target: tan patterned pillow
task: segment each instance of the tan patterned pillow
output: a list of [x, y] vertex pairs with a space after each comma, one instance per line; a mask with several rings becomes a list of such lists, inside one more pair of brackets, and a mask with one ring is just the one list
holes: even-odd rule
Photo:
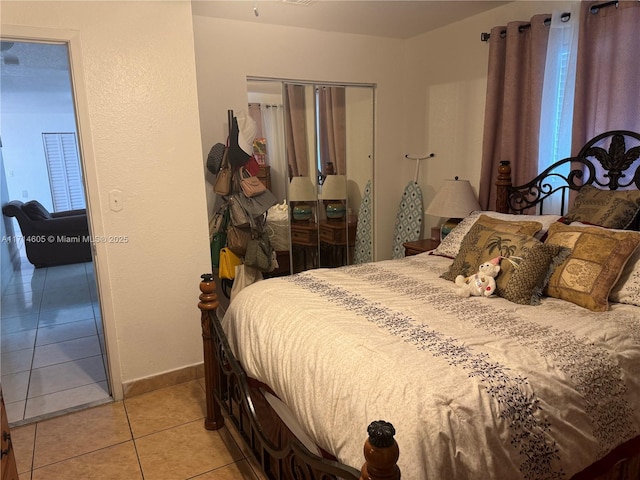
[[501, 256], [501, 271], [496, 279], [496, 294], [515, 303], [527, 305], [537, 305], [547, 282], [554, 268], [562, 262], [570, 252], [563, 247], [546, 245], [530, 235], [497, 231], [478, 223], [471, 228], [465, 239], [459, 253], [449, 271], [442, 275], [443, 278], [454, 281], [457, 275], [469, 276], [476, 272], [481, 264], [496, 257]]
[[580, 190], [571, 208], [565, 217], [568, 222], [584, 222], [609, 228], [623, 229], [628, 228], [640, 211], [640, 191], [636, 190], [616, 191], [602, 190], [590, 185], [585, 185]]
[[571, 255], [553, 272], [546, 291], [549, 296], [566, 300], [593, 311], [605, 311], [609, 309], [608, 299], [610, 291], [620, 276], [622, 270], [640, 243], [640, 238], [637, 233], [614, 231], [596, 227], [573, 226], [556, 223], [551, 226], [545, 243], [563, 246], [572, 250]]
[[[541, 222], [528, 219], [530, 216], [521, 216], [502, 214], [491, 212], [487, 215], [481, 211], [472, 212], [472, 213], [464, 219], [449, 233], [435, 250], [433, 254], [450, 258], [456, 258], [460, 250], [464, 238], [471, 228], [479, 221], [484, 225], [500, 231], [511, 231], [519, 233], [525, 233], [533, 235], [542, 229], [543, 225]], [[517, 218], [526, 218], [529, 220], [520, 220]], [[510, 219], [508, 220], [499, 217], [506, 217]], [[557, 216], [553, 221], [561, 217]], [[498, 218], [492, 216], [497, 214]]]

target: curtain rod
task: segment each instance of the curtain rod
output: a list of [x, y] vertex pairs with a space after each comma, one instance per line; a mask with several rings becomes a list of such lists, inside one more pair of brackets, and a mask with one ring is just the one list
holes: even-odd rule
[[[590, 7], [590, 13], [595, 14], [602, 8], [613, 6], [618, 7], [618, 0], [610, 1], [594, 5]], [[490, 37], [490, 33], [484, 32], [481, 35], [481, 41], [485, 42], [489, 41]], [[561, 21], [565, 22], [570, 19], [570, 13], [566, 12], [561, 15]], [[532, 25], [528, 23], [520, 26], [518, 31], [522, 32]], [[551, 17], [549, 17], [544, 20], [545, 25], [549, 24], [551, 20]], [[503, 36], [506, 34], [506, 30], [501, 30], [500, 35]]]

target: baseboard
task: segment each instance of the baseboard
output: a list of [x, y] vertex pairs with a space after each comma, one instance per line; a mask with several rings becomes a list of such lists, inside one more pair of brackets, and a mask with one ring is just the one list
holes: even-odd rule
[[204, 365], [202, 363], [160, 374], [154, 376], [123, 383], [123, 395], [124, 399], [163, 388], [198, 379], [204, 377]]

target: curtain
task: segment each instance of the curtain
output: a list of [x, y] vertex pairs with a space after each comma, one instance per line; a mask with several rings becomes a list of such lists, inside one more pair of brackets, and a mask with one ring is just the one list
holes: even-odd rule
[[284, 90], [286, 137], [286, 142], [287, 162], [289, 170], [289, 176], [309, 176], [307, 132], [306, 124], [305, 91], [304, 85], [299, 85], [284, 83]]
[[[544, 74], [539, 145], [538, 174], [560, 160], [571, 156], [571, 142], [573, 118], [577, 50], [578, 42], [580, 4], [573, 3], [568, 12], [564, 10], [554, 10], [551, 19]], [[562, 213], [563, 206], [567, 204], [568, 199], [557, 193], [545, 200], [543, 213]], [[569, 163], [554, 172], [566, 177], [570, 169]], [[549, 177], [547, 183], [554, 188], [560, 183], [558, 177]]]
[[610, 6], [592, 10], [593, 6], [602, 3], [590, 1], [581, 3], [575, 99], [574, 122], [572, 141], [573, 154], [577, 154], [580, 147], [597, 134], [610, 130], [620, 129], [640, 131], [640, 63], [637, 59], [640, 51], [640, 1], [620, 1], [617, 6]]
[[549, 26], [545, 24], [545, 19], [550, 18], [550, 14], [541, 14], [531, 18], [530, 22], [510, 22], [506, 27], [494, 27], [491, 31], [490, 42], [481, 173], [479, 193], [479, 201], [482, 209], [492, 209], [495, 204], [495, 191], [494, 184], [500, 160], [510, 160], [512, 169], [512, 179], [517, 184], [524, 183], [534, 177], [537, 172], [540, 118], [542, 91]]
[[318, 94], [319, 142], [319, 149], [322, 171], [325, 174], [330, 173], [330, 169], [327, 169], [327, 163], [333, 163], [333, 173], [341, 175], [346, 175], [346, 122], [345, 91], [345, 87], [333, 87], [325, 86], [319, 87]]
[[284, 120], [283, 107], [279, 105], [261, 105], [261, 118], [264, 136], [266, 140], [268, 162], [271, 167], [271, 174], [272, 192], [279, 198], [286, 198], [286, 179], [288, 179], [288, 169], [285, 151], [284, 138]]

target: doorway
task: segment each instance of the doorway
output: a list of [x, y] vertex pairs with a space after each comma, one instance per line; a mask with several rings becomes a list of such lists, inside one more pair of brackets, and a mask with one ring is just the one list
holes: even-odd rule
[[[86, 406], [111, 401], [103, 326], [95, 269], [92, 261], [37, 268], [27, 258], [21, 229], [15, 219], [2, 216], [2, 302], [0, 306], [1, 379], [9, 423], [20, 424]], [[82, 173], [81, 149], [78, 143], [76, 111], [67, 43], [1, 39], [1, 112], [0, 148], [2, 191], [2, 204], [15, 200], [26, 202], [36, 200], [51, 212], [86, 208], [84, 179]]]

